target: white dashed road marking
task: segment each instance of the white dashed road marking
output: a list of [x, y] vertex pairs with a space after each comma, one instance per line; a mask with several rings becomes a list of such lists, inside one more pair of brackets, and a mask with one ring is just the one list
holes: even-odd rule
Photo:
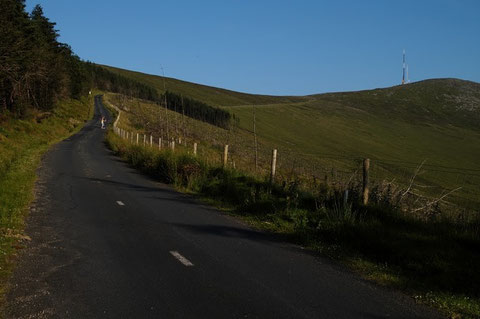
[[195, 265], [188, 260], [188, 259], [183, 256], [178, 252], [176, 251], [170, 251], [170, 254], [173, 256], [184, 265], [188, 267], [190, 266], [194, 266]]
[[125, 204], [121, 201], [116, 201], [117, 204], [121, 206], [125, 206]]

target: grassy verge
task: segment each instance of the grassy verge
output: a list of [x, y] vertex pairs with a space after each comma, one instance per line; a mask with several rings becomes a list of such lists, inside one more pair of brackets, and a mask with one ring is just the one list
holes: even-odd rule
[[359, 206], [359, 192], [352, 188], [347, 202], [342, 194], [321, 183], [313, 190], [305, 190], [293, 182], [271, 185], [268, 181], [256, 178], [236, 170], [210, 165], [197, 157], [181, 152], [161, 151], [130, 144], [109, 132], [106, 139], [109, 147], [131, 165], [163, 182], [173, 184], [181, 190], [196, 194], [242, 218], [255, 227], [285, 235], [288, 239], [317, 251], [343, 263], [364, 277], [383, 285], [404, 291], [418, 301], [435, 307], [453, 318], [478, 318], [480, 314], [480, 275], [478, 271], [480, 264], [480, 223], [478, 219], [455, 224], [448, 220], [422, 221], [400, 211], [387, 202], [369, 206]]
[[34, 197], [33, 191], [36, 178], [36, 170], [39, 165], [42, 156], [52, 144], [56, 143], [80, 130], [86, 120], [92, 118], [93, 112], [93, 97], [87, 97], [80, 101], [74, 100], [63, 101], [50, 112], [46, 113], [31, 113], [24, 119], [6, 119], [0, 122], [0, 298], [2, 306], [6, 287], [6, 283], [13, 267], [13, 259], [17, 250], [22, 248], [22, 241], [29, 239], [23, 235], [24, 224], [28, 211], [28, 207]]

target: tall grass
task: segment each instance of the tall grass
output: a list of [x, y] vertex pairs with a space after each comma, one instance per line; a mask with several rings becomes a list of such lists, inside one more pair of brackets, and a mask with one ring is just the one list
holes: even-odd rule
[[107, 138], [108, 146], [131, 165], [163, 182], [173, 184], [178, 188], [207, 198], [258, 227], [282, 234], [288, 238], [341, 261], [365, 277], [385, 285], [403, 290], [420, 301], [434, 306], [450, 315], [471, 318], [480, 317], [480, 267], [480, 239], [479, 234], [480, 218], [454, 223], [449, 219], [422, 219], [404, 212], [383, 188], [374, 189], [372, 205], [364, 206], [360, 204], [360, 186], [352, 183], [336, 189], [324, 183], [318, 183], [315, 189], [304, 189], [298, 181], [282, 182], [271, 185], [267, 178], [256, 177], [236, 170], [206, 163], [201, 159], [185, 152], [159, 151], [153, 148], [132, 145], [109, 131]]

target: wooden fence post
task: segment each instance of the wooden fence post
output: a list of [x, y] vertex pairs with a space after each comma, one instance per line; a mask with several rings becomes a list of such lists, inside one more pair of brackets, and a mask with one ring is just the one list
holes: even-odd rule
[[193, 153], [195, 157], [197, 154], [197, 143], [194, 143], [193, 146]]
[[223, 162], [223, 167], [226, 168], [228, 159], [228, 150], [229, 146], [227, 143], [224, 147]]
[[137, 136], [136, 141], [137, 146], [139, 143], [139, 133], [137, 133], [137, 134], [136, 138]]
[[276, 170], [277, 151], [277, 149], [274, 149], [272, 152], [272, 156], [271, 169], [270, 183], [273, 184], [275, 178]]
[[153, 137], [151, 134], [150, 139], [150, 147], [154, 146], [153, 145]]
[[161, 150], [162, 146], [162, 139], [160, 136], [158, 143], [159, 150]]
[[171, 148], [173, 152], [175, 149], [175, 141], [172, 137]]
[[145, 148], [146, 144], [146, 134], [144, 134], [143, 145]]
[[363, 205], [367, 205], [368, 204], [369, 194], [369, 185], [368, 187], [369, 179], [369, 175], [370, 159], [366, 158], [368, 159], [364, 159], [363, 164]]

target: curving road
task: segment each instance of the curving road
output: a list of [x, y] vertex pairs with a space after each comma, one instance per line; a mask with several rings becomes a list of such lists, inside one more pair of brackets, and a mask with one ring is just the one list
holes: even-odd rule
[[142, 175], [131, 169], [108, 151], [103, 142], [104, 131], [99, 128], [100, 115], [110, 116], [101, 103], [101, 97], [95, 97], [95, 117], [76, 135], [58, 144], [45, 156], [37, 185], [37, 199], [32, 207], [27, 226], [27, 233], [32, 239], [21, 252], [7, 298], [7, 318], [403, 318], [437, 318], [437, 314], [417, 305], [402, 295], [367, 283], [327, 259], [316, 257], [297, 246], [281, 242], [270, 236], [253, 230], [225, 215]]

